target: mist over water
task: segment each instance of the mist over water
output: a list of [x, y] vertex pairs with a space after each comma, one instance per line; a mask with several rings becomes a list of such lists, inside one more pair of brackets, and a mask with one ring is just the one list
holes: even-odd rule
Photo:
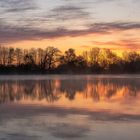
[[59, 76], [1, 76], [0, 79], [0, 139], [13, 140], [43, 140], [50, 139], [48, 140], [67, 139], [81, 139], [93, 140], [91, 139], [100, 140], [108, 139], [117, 140], [125, 140], [123, 139], [132, 140], [138, 140], [140, 137], [139, 131], [140, 129], [140, 108], [139, 110], [140, 102], [140, 75], [125, 75], [115, 76], [107, 75], [97, 76], [99, 75], [93, 76], [88, 75], [86, 76], [64, 76], [66, 75]]

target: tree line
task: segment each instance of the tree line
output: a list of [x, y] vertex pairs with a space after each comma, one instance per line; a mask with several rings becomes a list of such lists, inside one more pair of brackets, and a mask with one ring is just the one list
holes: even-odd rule
[[62, 74], [81, 74], [88, 73], [86, 74], [99, 73], [140, 73], [140, 54], [135, 51], [127, 52], [123, 52], [121, 57], [109, 49], [92, 48], [92, 49], [88, 51], [84, 51], [82, 54], [78, 55], [76, 54], [75, 50], [71, 48], [66, 51], [63, 54], [58, 48], [52, 47], [48, 47], [44, 49], [39, 48], [37, 49], [33, 48], [29, 49], [25, 49], [8, 47], [4, 47], [0, 46], [0, 73], [3, 74], [12, 74], [16, 73], [23, 74], [27, 73], [32, 74], [36, 74], [34, 73], [41, 74], [53, 73]]

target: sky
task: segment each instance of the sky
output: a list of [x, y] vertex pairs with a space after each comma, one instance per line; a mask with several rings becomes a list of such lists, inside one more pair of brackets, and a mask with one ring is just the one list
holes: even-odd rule
[[109, 48], [113, 50], [131, 50], [140, 51], [140, 0], [0, 0], [0, 44], [4, 46], [8, 46], [26, 48], [45, 48], [48, 46], [53, 46], [58, 48], [61, 50], [66, 50], [69, 48], [73, 48], [80, 52], [94, 47], [105, 48]]

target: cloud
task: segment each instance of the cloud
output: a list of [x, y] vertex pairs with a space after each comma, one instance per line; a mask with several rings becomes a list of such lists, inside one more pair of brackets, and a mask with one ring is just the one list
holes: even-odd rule
[[21, 12], [29, 10], [32, 10], [37, 8], [33, 0], [28, 1], [26, 0], [1, 0], [0, 3], [0, 8], [3, 9], [4, 13], [10, 13]]
[[83, 10], [85, 9], [79, 6], [65, 5], [62, 6], [57, 7], [53, 8], [50, 12], [51, 12], [50, 16], [49, 14], [48, 17], [53, 18], [55, 18], [57, 20], [69, 20], [69, 19], [73, 20], [79, 18], [77, 19], [87, 18], [89, 17], [89, 13]]
[[89, 28], [96, 28], [99, 32], [99, 30], [103, 31], [118, 30], [123, 30], [136, 29], [140, 29], [140, 23], [130, 22], [112, 22], [108, 23], [97, 23], [89, 25], [92, 26]]
[[[93, 45], [107, 47], [108, 45], [108, 48], [113, 47], [111, 48], [115, 50], [118, 49], [116, 50], [120, 49], [129, 49], [133, 50], [131, 49], [136, 50], [140, 50], [140, 41], [136, 39], [126, 39], [124, 40], [109, 41], [105, 42], [97, 41], [92, 41], [92, 43]], [[121, 45], [121, 48], [120, 47]]]
[[[0, 2], [0, 12], [2, 12], [2, 16], [1, 14], [0, 17], [2, 17], [6, 24], [8, 24], [11, 26], [17, 26], [22, 28], [26, 26], [30, 26], [34, 28], [37, 27], [37, 28], [42, 26], [42, 28], [47, 28], [51, 29], [59, 27], [70, 27], [70, 21], [75, 20], [75, 25], [78, 25], [80, 29], [80, 27], [84, 26], [83, 24], [90, 18], [89, 13], [90, 12], [85, 11], [85, 8], [80, 6], [81, 5], [74, 5], [61, 3], [61, 0], [60, 1], [61, 4], [54, 4], [54, 2], [53, 1], [51, 6], [49, 2], [48, 3], [48, 5], [45, 3], [43, 8], [42, 4], [45, 2], [41, 0], [42, 1], [38, 2], [35, 0], [29, 0], [31, 1], [23, 0], [3, 0], [1, 1]], [[47, 0], [44, 1], [46, 2], [47, 2]]]
[[130, 23], [114, 23], [116, 22], [110, 23], [96, 23], [89, 25], [88, 25], [86, 29], [77, 29], [79, 30], [73, 29], [59, 28], [51, 29], [53, 30], [45, 29], [44, 30], [42, 29], [34, 28], [30, 27], [30, 28], [25, 26], [21, 27], [7, 25], [6, 26], [4, 22], [0, 22], [0, 42], [13, 42], [25, 40], [29, 40], [46, 39], [51, 39], [56, 38], [70, 36], [68, 37], [73, 37], [86, 35], [91, 34], [108, 34], [115, 30], [124, 31], [128, 30], [135, 29], [139, 30], [140, 28], [140, 23], [128, 22]]
[[[116, 2], [120, 1], [118, 2], [125, 1], [129, 1], [127, 0], [87, 0], [86, 3], [88, 2], [89, 3], [97, 3], [95, 4], [102, 3], [106, 3], [109, 2], [107, 3], [112, 2]], [[85, 2], [85, 0], [63, 0], [66, 1], [74, 1], [81, 2]], [[132, 0], [135, 1], [139, 1], [137, 0]]]

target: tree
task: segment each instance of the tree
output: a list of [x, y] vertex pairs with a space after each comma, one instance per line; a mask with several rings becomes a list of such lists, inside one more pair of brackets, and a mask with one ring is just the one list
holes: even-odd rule
[[24, 61], [25, 65], [30, 65], [31, 66], [35, 65], [35, 62], [32, 55], [30, 54], [26, 54], [24, 57]]
[[65, 50], [64, 58], [66, 63], [74, 63], [75, 59], [76, 61], [76, 57], [75, 50], [71, 48], [69, 49], [66, 51]]
[[8, 65], [12, 65], [13, 61], [14, 63], [15, 53], [13, 48], [9, 48], [8, 53]]
[[38, 54], [37, 52], [38, 56], [37, 54], [37, 63], [40, 69], [44, 68], [42, 67], [44, 58], [44, 50], [40, 48], [38, 49], [37, 50]]
[[140, 54], [136, 52], [124, 52], [122, 56], [122, 57], [117, 56], [117, 54], [113, 52], [109, 49], [105, 49], [93, 48], [89, 51], [84, 52], [82, 55], [77, 55], [74, 49], [71, 48], [66, 51], [62, 54], [61, 52], [58, 48], [52, 47], [51, 46], [46, 48], [47, 49], [40, 49], [42, 48], [37, 49], [31, 48], [33, 49], [23, 49], [17, 48], [15, 49], [11, 47], [6, 47], [0, 46], [0, 72], [2, 73], [13, 72], [17, 72], [21, 71], [26, 72], [39, 72], [37, 73], [43, 72], [43, 73], [47, 71], [49, 72], [70, 73], [119, 73], [125, 72], [126, 73], [139, 73], [140, 71]]
[[123, 60], [127, 62], [135, 62], [140, 60], [140, 55], [137, 53], [133, 51], [134, 52], [124, 52], [123, 55]]
[[82, 56], [77, 56], [76, 61], [75, 59], [75, 63], [76, 67], [81, 68], [86, 68], [87, 67], [87, 63], [84, 57]]
[[84, 51], [82, 55], [82, 56], [86, 62], [87, 66], [89, 62], [89, 60], [88, 51]]
[[96, 65], [98, 62], [100, 51], [100, 49], [98, 48], [92, 48], [89, 53], [89, 60], [91, 64], [92, 65]]
[[57, 48], [51, 47], [47, 47], [45, 51], [44, 52], [43, 59], [41, 59], [41, 67], [43, 70], [47, 69], [45, 70], [50, 70], [54, 68], [56, 65], [59, 59], [60, 55], [60, 50]]
[[139, 54], [135, 52], [124, 52], [123, 55], [124, 66], [122, 67], [124, 67], [124, 71], [133, 72], [140, 72], [140, 54]]
[[109, 70], [110, 65], [115, 64], [117, 64], [119, 60], [119, 57], [109, 49], [104, 49], [102, 50], [101, 51], [99, 57], [99, 63], [101, 67], [105, 70]]
[[29, 51], [30, 56], [31, 55], [35, 65], [37, 65], [37, 57], [38, 53], [37, 55], [37, 50], [33, 48], [32, 47]]
[[1, 65], [6, 66], [8, 63], [8, 48], [1, 46], [0, 49], [0, 55], [1, 61]]
[[15, 54], [16, 62], [17, 66], [20, 66], [23, 61], [23, 53], [22, 49], [18, 48], [15, 49]]

